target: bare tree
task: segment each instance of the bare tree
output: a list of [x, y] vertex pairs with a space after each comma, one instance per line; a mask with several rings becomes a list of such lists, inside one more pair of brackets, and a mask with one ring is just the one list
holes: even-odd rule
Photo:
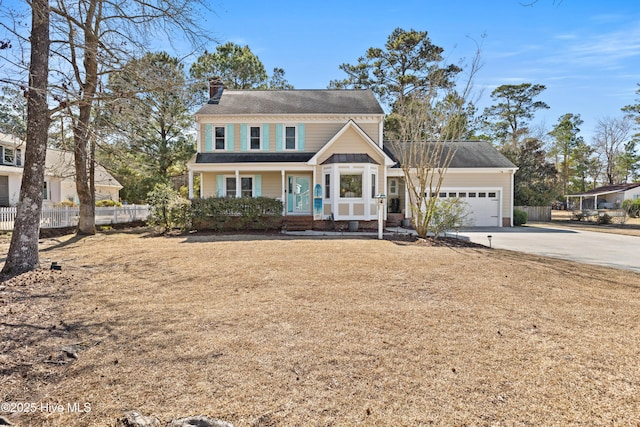
[[208, 38], [195, 21], [197, 7], [205, 4], [199, 0], [81, 0], [75, 3], [62, 0], [57, 0], [52, 7], [52, 30], [55, 34], [53, 50], [56, 55], [56, 84], [52, 86], [53, 96], [60, 104], [56, 112], [66, 114], [71, 123], [73, 133], [77, 190], [80, 204], [79, 234], [95, 234], [95, 194], [92, 173], [94, 166], [93, 153], [96, 135], [95, 123], [97, 102], [101, 99], [100, 85], [103, 77], [118, 70], [122, 64], [146, 49], [150, 35], [162, 32], [171, 40], [176, 34], [186, 39], [194, 46]]
[[452, 85], [439, 84], [436, 76], [427, 89], [417, 91], [397, 104], [397, 130], [390, 145], [403, 171], [411, 210], [411, 214], [417, 233], [421, 237], [427, 236], [438, 207], [438, 195], [445, 176], [459, 146], [460, 141], [467, 134], [468, 118], [468, 107], [471, 102], [473, 77], [480, 68], [480, 53], [479, 49], [468, 68], [467, 77], [459, 93]]
[[9, 250], [2, 272], [4, 274], [19, 274], [34, 269], [39, 265], [38, 244], [41, 211], [42, 207], [44, 174], [49, 122], [47, 95], [50, 38], [49, 27], [49, 7], [48, 0], [32, 0], [31, 5], [32, 13], [31, 40], [31, 49], [29, 67], [29, 83], [27, 91], [27, 125], [24, 169], [16, 219]]
[[604, 164], [604, 171], [608, 184], [620, 183], [622, 179], [619, 173], [618, 161], [624, 150], [624, 146], [629, 140], [633, 124], [627, 115], [622, 117], [607, 117], [598, 119], [596, 125], [594, 140], [594, 146], [599, 154], [601, 154]]

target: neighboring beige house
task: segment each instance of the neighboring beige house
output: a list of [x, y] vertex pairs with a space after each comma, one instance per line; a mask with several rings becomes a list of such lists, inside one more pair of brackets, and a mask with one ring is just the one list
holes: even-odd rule
[[[54, 149], [47, 149], [45, 172], [45, 179], [43, 191], [43, 206], [52, 206], [63, 201], [71, 201], [79, 203], [75, 182], [75, 172], [73, 153]], [[24, 153], [24, 142], [6, 134], [0, 134], [0, 206], [12, 206], [18, 203], [23, 171]], [[95, 170], [96, 200], [109, 199], [119, 201], [119, 191], [122, 187], [117, 180], [102, 167], [98, 165]]]
[[[321, 220], [373, 222], [374, 226], [378, 213], [378, 194], [387, 194], [387, 212], [410, 216], [402, 171], [383, 141], [384, 112], [371, 90], [227, 90], [212, 84], [209, 101], [195, 115], [198, 130], [197, 155], [188, 163], [190, 196], [194, 197], [193, 186], [195, 173], [200, 176], [200, 197], [270, 197], [283, 201], [285, 217], [308, 218], [314, 227], [322, 227]], [[445, 179], [440, 197], [462, 197], [471, 206], [474, 224], [478, 226], [512, 226], [513, 177], [516, 167], [487, 142], [463, 142]]]

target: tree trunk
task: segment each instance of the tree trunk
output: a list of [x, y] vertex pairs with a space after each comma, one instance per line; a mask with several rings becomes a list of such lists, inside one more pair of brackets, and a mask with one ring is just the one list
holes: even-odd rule
[[[95, 29], [91, 24], [95, 18], [98, 22], [100, 20], [94, 17], [98, 1], [90, 1], [90, 5], [85, 24], [84, 35], [85, 41], [84, 56], [85, 80], [82, 84], [83, 92], [79, 107], [79, 114], [74, 129], [76, 181], [77, 192], [80, 204], [79, 220], [77, 234], [95, 235], [95, 194], [92, 190], [93, 186], [90, 180], [90, 171], [95, 167], [88, 153], [89, 144], [93, 139], [91, 133], [91, 117], [98, 81], [98, 62], [97, 58], [98, 44], [97, 35], [94, 33]], [[95, 27], [100, 26], [96, 22]]]
[[48, 58], [50, 41], [49, 36], [49, 7], [48, 0], [32, 0], [31, 56], [29, 69], [30, 73], [27, 106], [27, 131], [24, 168], [16, 220], [6, 261], [1, 273], [8, 274], [18, 274], [35, 269], [39, 266], [38, 244], [40, 219], [42, 207], [44, 174], [49, 123], [50, 119], [47, 101], [47, 90], [49, 66]]

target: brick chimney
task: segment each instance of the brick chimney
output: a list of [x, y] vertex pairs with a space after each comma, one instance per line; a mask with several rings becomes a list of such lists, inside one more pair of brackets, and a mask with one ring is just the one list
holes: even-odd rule
[[210, 98], [208, 103], [213, 104], [218, 104], [223, 91], [224, 87], [222, 80], [218, 77], [213, 77], [209, 79], [209, 94]]

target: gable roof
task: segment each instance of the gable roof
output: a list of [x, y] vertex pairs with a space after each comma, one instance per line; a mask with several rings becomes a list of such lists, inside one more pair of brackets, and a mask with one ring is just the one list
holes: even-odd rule
[[317, 165], [320, 158], [324, 153], [330, 149], [330, 148], [347, 130], [352, 129], [361, 137], [364, 142], [374, 149], [374, 151], [378, 152], [384, 160], [384, 164], [387, 166], [392, 166], [395, 161], [381, 148], [351, 119], [314, 155], [308, 162], [311, 165]]
[[[457, 148], [449, 166], [450, 169], [461, 168], [493, 168], [516, 169], [518, 168], [495, 148], [490, 142], [486, 141], [473, 140], [471, 141], [463, 141], [445, 142], [445, 144], [456, 144]], [[386, 142], [384, 146], [384, 151], [398, 163], [398, 156], [395, 153], [395, 148], [392, 143]], [[407, 144], [415, 143], [417, 142], [407, 142]], [[400, 167], [397, 163], [395, 167]]]
[[207, 103], [194, 114], [199, 115], [258, 115], [281, 114], [350, 114], [383, 115], [384, 111], [371, 90], [258, 90], [236, 90], [224, 89], [217, 104]]

